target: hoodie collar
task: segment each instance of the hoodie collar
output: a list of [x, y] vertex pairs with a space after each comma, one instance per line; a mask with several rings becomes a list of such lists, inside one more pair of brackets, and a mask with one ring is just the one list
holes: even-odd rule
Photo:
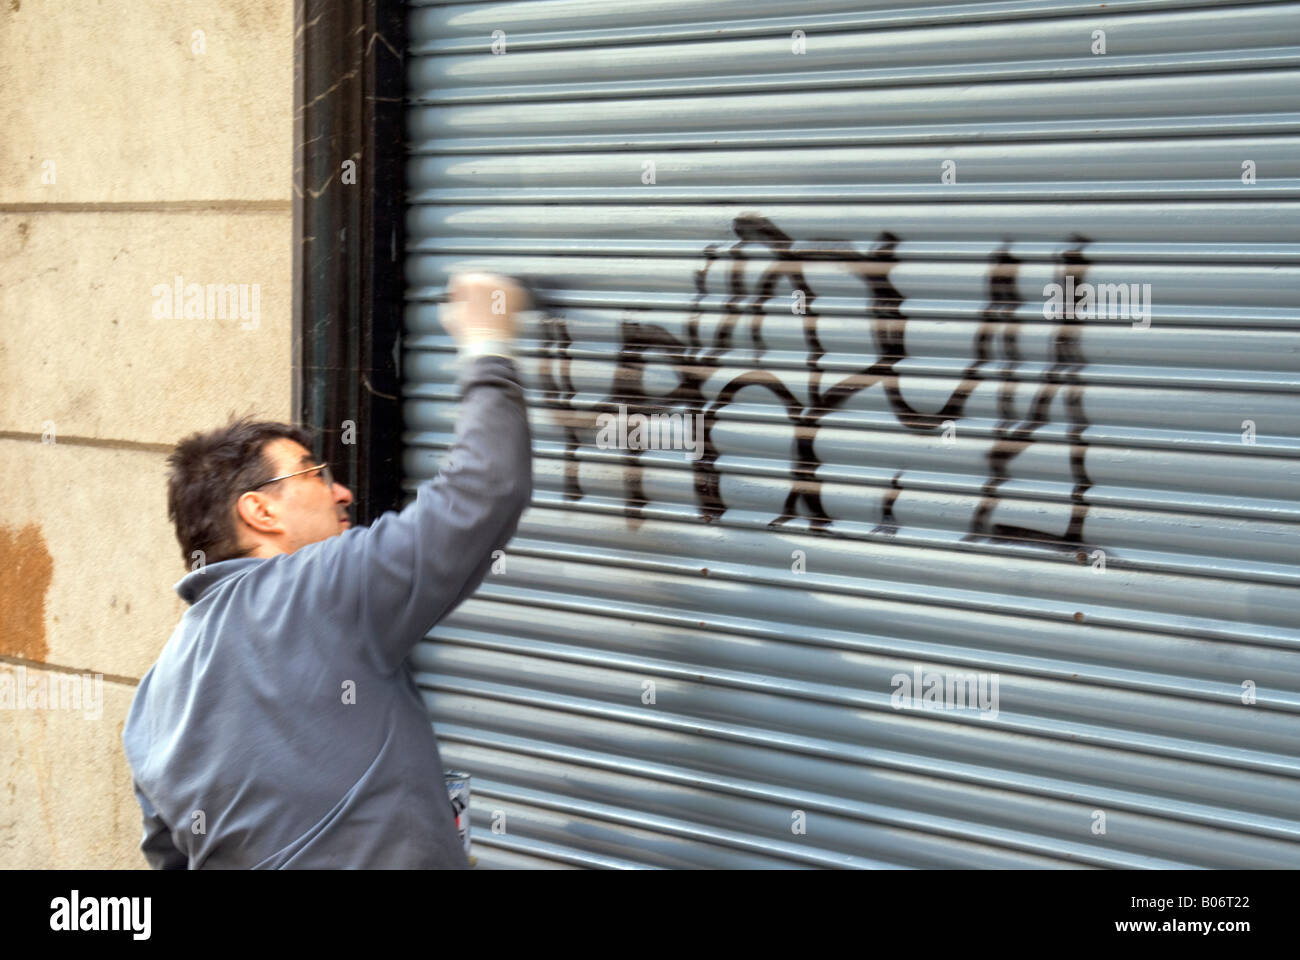
[[231, 576], [246, 570], [252, 566], [263, 562], [268, 558], [246, 557], [226, 560], [207, 564], [187, 574], [173, 586], [175, 590], [181, 598], [191, 605], [197, 603], [205, 594], [219, 583]]

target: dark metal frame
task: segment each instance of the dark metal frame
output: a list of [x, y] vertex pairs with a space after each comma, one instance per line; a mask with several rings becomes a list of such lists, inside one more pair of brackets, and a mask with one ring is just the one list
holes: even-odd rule
[[[293, 260], [293, 410], [298, 422], [314, 431], [316, 454], [354, 494], [353, 522], [367, 523], [402, 504], [400, 349], [404, 305], [405, 65], [407, 4], [402, 0], [299, 0], [295, 5]], [[355, 184], [344, 183], [343, 163], [355, 160]], [[355, 423], [354, 443], [344, 444], [346, 420]]]

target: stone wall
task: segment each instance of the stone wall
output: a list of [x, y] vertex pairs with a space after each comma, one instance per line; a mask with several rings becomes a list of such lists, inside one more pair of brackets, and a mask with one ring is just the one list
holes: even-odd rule
[[[187, 570], [165, 510], [165, 456], [185, 433], [220, 425], [233, 413], [291, 420], [293, 9], [289, 0], [0, 0], [0, 333], [0, 671], [39, 687], [52, 678], [103, 675], [98, 709], [0, 708], [0, 867], [140, 868], [140, 818], [120, 740], [125, 715], [139, 679], [156, 657], [185, 607], [172, 588]], [[244, 293], [243, 315], [228, 305]], [[180, 277], [181, 303], [170, 295]]]

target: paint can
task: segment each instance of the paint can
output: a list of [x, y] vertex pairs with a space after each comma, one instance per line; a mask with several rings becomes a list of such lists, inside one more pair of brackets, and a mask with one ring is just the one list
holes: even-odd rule
[[444, 780], [455, 817], [455, 822], [465, 855], [469, 859], [471, 846], [470, 825], [470, 799], [471, 791], [470, 782], [471, 778], [468, 772], [444, 770]]

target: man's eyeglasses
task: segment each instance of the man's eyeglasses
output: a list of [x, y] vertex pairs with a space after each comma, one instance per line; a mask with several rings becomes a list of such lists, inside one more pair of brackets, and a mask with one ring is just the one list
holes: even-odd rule
[[249, 491], [254, 490], [271, 483], [319, 470], [321, 478], [327, 486], [332, 488], [334, 481], [330, 467], [326, 464], [319, 464], [295, 472], [276, 477], [263, 481], [248, 489]]

